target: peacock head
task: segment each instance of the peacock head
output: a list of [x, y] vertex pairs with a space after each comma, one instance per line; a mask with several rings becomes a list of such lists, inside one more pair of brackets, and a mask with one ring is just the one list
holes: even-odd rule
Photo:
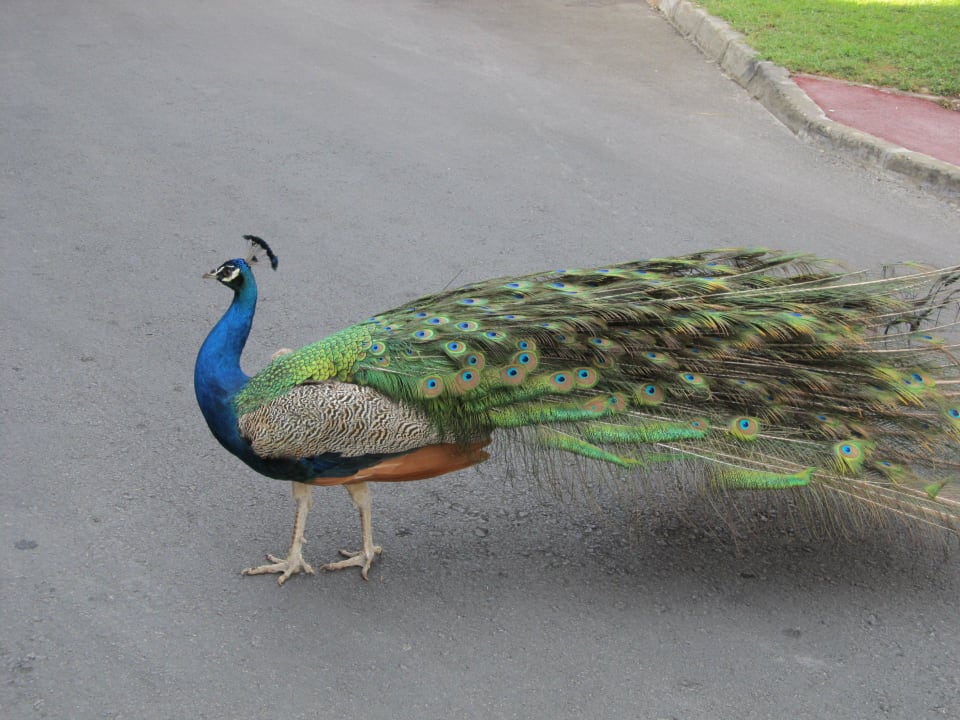
[[250, 271], [250, 267], [246, 261], [242, 259], [234, 259], [224, 263], [214, 270], [207, 272], [201, 276], [205, 279], [214, 279], [237, 292], [243, 285], [245, 280], [244, 275]]
[[270, 262], [271, 267], [276, 271], [278, 264], [278, 259], [264, 239], [250, 235], [243, 236], [250, 244], [250, 252], [245, 259], [235, 259], [227, 261], [214, 270], [203, 274], [202, 277], [206, 279], [215, 279], [236, 292], [242, 288], [248, 276], [252, 273], [251, 266], [257, 262], [262, 254], [266, 255]]

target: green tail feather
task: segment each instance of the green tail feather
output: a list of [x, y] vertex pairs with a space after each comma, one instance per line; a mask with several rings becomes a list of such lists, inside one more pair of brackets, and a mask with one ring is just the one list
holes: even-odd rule
[[536, 426], [533, 445], [630, 468], [688, 458], [704, 463], [718, 485], [730, 488], [770, 489], [817, 487], [850, 493], [880, 504], [920, 503], [924, 515], [938, 510], [943, 485], [957, 478], [960, 458], [960, 369], [949, 338], [956, 322], [960, 269], [915, 270], [909, 275], [876, 279], [836, 272], [817, 258], [758, 249], [712, 251], [582, 270], [563, 270], [487, 281], [421, 298], [272, 362], [237, 398], [237, 408], [245, 413], [303, 382], [334, 378], [369, 386], [417, 409], [449, 437], [463, 443], [497, 429]]
[[808, 486], [811, 481], [815, 468], [811, 467], [799, 472], [790, 474], [781, 474], [741, 468], [730, 468], [719, 471], [716, 475], [714, 481], [718, 486], [736, 489], [763, 490], [775, 490]]

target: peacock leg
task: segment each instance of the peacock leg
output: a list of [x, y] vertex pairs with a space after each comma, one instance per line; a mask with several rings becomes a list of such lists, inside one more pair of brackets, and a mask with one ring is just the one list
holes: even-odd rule
[[314, 569], [302, 558], [302, 547], [305, 542], [304, 531], [307, 514], [312, 507], [313, 497], [313, 488], [309, 485], [293, 481], [292, 486], [293, 497], [296, 504], [295, 517], [290, 548], [285, 559], [270, 554], [266, 556], [272, 563], [242, 570], [241, 575], [253, 575], [271, 573], [282, 573], [277, 581], [281, 587], [291, 575], [302, 572], [314, 575]]
[[383, 547], [374, 545], [372, 538], [371, 495], [366, 481], [345, 485], [355, 506], [359, 510], [362, 536], [362, 550], [356, 551], [339, 550], [340, 554], [347, 559], [341, 561], [324, 564], [321, 568], [329, 571], [343, 569], [349, 567], [361, 567], [361, 575], [364, 580], [368, 580], [368, 572], [376, 555], [380, 555]]

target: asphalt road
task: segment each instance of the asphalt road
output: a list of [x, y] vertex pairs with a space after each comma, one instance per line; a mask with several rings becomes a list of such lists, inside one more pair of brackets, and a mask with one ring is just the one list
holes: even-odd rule
[[[7, 718], [678, 718], [931, 718], [960, 716], [960, 576], [957, 553], [882, 530], [849, 540], [821, 540], [756, 497], [719, 519], [701, 499], [677, 496], [668, 478], [652, 478], [649, 496], [602, 490], [585, 502], [539, 490], [503, 452], [498, 460], [442, 479], [374, 488], [374, 529], [387, 550], [365, 584], [354, 571], [294, 579], [280, 589], [270, 577], [240, 577], [238, 570], [286, 547], [293, 513], [287, 484], [257, 477], [216, 445], [196, 408], [191, 386], [194, 353], [230, 298], [199, 274], [240, 253], [243, 232], [268, 237], [281, 257], [279, 273], [259, 273], [262, 301], [245, 362], [252, 372], [279, 346], [304, 343], [428, 291], [482, 277], [735, 245], [763, 245], [826, 253], [859, 268], [899, 259], [957, 263], [957, 209], [798, 141], [707, 62], [644, 3], [251, 0], [48, 2], [7, 0], [0, 15], [0, 359], [0, 716]], [[316, 490], [306, 556], [318, 565], [358, 540], [357, 520], [344, 491]]]

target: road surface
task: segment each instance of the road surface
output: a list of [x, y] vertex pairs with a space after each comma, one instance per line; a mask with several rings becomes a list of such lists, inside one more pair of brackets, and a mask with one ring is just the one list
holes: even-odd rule
[[[606, 486], [584, 501], [537, 488], [505, 454], [484, 466], [440, 479], [373, 489], [375, 530], [386, 551], [365, 584], [354, 571], [294, 579], [280, 589], [270, 577], [240, 577], [239, 570], [287, 547], [292, 511], [287, 484], [257, 477], [213, 442], [196, 407], [191, 386], [194, 353], [230, 298], [199, 274], [242, 252], [241, 233], [264, 235], [281, 257], [277, 274], [260, 271], [261, 305], [244, 362], [252, 372], [278, 347], [299, 345], [427, 292], [489, 276], [737, 245], [761, 245], [825, 253], [860, 268], [900, 259], [957, 263], [957, 209], [795, 139], [643, 3], [251, 0], [34, 2], [7, 0], [0, 18], [0, 244], [0, 384], [0, 549], [0, 715], [6, 718], [384, 718], [931, 718], [960, 716], [960, 575], [957, 554], [883, 530], [846, 540], [819, 539], [763, 496], [718, 516], [699, 498], [678, 496], [665, 476], [639, 496]], [[307, 558], [318, 565], [358, 540], [357, 521], [345, 491], [318, 489], [308, 528]]]

